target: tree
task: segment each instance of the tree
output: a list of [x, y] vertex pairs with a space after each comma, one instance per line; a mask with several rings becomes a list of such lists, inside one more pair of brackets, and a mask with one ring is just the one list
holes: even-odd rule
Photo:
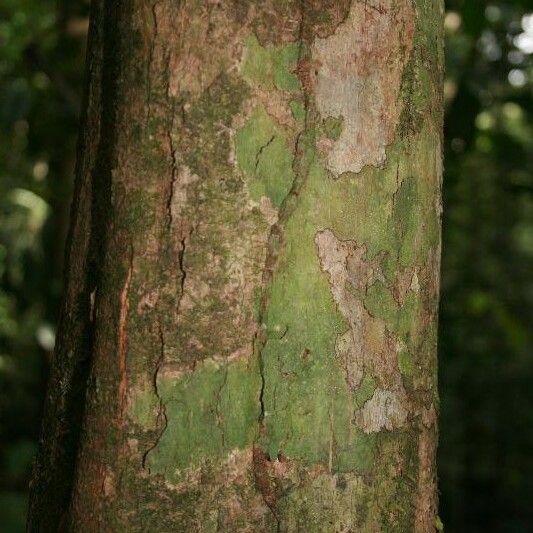
[[434, 460], [436, 439], [436, 319], [440, 247], [442, 4], [425, 0], [217, 2], [96, 2], [92, 7], [88, 64], [89, 79], [80, 142], [68, 254], [66, 290], [30, 503], [29, 530], [120, 531], [431, 531], [438, 527]]

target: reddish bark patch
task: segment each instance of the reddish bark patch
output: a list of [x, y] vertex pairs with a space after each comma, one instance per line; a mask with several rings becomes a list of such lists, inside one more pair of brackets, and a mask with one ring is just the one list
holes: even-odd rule
[[125, 404], [128, 383], [126, 359], [128, 342], [127, 333], [127, 328], [129, 305], [129, 292], [131, 284], [132, 274], [132, 266], [130, 265], [123, 288], [120, 295], [120, 308], [119, 317], [118, 340], [117, 346], [118, 356], [119, 384], [118, 390], [119, 406], [119, 412], [122, 414]]
[[277, 500], [274, 483], [271, 477], [271, 462], [269, 457], [262, 449], [255, 447], [253, 449], [253, 461], [255, 481], [258, 488], [267, 506], [274, 512]]

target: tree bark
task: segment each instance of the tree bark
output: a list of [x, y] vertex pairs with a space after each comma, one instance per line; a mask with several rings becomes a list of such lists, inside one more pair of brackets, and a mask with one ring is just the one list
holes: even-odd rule
[[94, 0], [89, 51], [89, 79], [73, 209], [66, 295], [30, 504], [29, 531], [119, 531], [434, 531], [436, 527], [435, 459], [437, 402], [436, 329], [440, 249], [442, 2], [437, 0], [170, 1]]

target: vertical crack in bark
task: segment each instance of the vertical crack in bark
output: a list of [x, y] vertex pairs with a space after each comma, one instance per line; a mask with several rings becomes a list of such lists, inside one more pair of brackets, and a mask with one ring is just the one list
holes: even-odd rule
[[178, 311], [180, 305], [184, 290], [185, 283], [187, 274], [184, 264], [185, 255], [186, 247], [186, 237], [183, 237], [180, 241], [181, 245], [181, 249], [178, 253], [178, 261], [179, 269], [181, 274], [180, 287], [180, 294], [178, 302]]
[[[258, 420], [260, 433], [265, 430], [264, 423], [266, 414], [265, 401], [266, 375], [263, 354], [263, 350], [268, 340], [266, 329], [264, 322], [270, 299], [270, 290], [274, 273], [278, 265], [279, 253], [283, 240], [283, 231], [288, 220], [296, 207], [300, 192], [307, 178], [308, 170], [305, 160], [305, 148], [300, 144], [307, 141], [309, 118], [309, 104], [310, 98], [307, 87], [302, 82], [302, 88], [304, 104], [304, 123], [303, 128], [296, 137], [293, 158], [294, 178], [290, 189], [279, 209], [278, 221], [272, 225], [268, 241], [262, 281], [263, 291], [258, 320], [259, 325], [253, 339], [254, 350], [257, 354], [261, 384], [259, 397], [260, 409]], [[256, 439], [253, 445], [253, 471], [256, 485], [265, 504], [271, 512], [276, 522], [276, 532], [280, 533], [282, 524], [276, 508], [276, 495], [272, 490], [265, 464], [270, 461], [269, 456], [258, 447]], [[306, 0], [300, 0], [300, 18], [298, 64], [304, 60], [305, 48], [305, 10]], [[260, 150], [257, 159], [262, 152], [274, 139], [274, 136]], [[255, 165], [257, 170], [258, 158]]]
[[[178, 267], [180, 274], [180, 291], [176, 307], [178, 315], [182, 298], [186, 276], [184, 264], [184, 256], [186, 248], [186, 240], [189, 235], [182, 237], [182, 227], [176, 228], [174, 218], [175, 212], [174, 199], [178, 183], [179, 171], [177, 156], [177, 148], [174, 142], [173, 136], [176, 107], [170, 94], [170, 85], [167, 79], [166, 96], [169, 107], [170, 120], [165, 132], [170, 160], [170, 180], [168, 196], [166, 200], [166, 230], [169, 246], [175, 247], [176, 241], [173, 236], [173, 232], [179, 231], [178, 242], [180, 247], [177, 253]], [[147, 465], [148, 456], [158, 445], [168, 426], [168, 420], [166, 406], [159, 389], [159, 374], [165, 362], [165, 339], [164, 328], [159, 318], [158, 323], [158, 332], [160, 351], [152, 378], [152, 385], [154, 393], [158, 401], [158, 410], [156, 420], [156, 435], [153, 443], [144, 453], [142, 457], [142, 467], [150, 473], [150, 469]], [[157, 6], [159, 2], [155, 2], [151, 7], [154, 29], [153, 48], [158, 35]], [[161, 274], [164, 278], [165, 262], [161, 261]], [[167, 54], [167, 71], [169, 68], [170, 54]]]
[[260, 332], [263, 327], [262, 321], [263, 313], [261, 309], [259, 320], [259, 327], [258, 331], [254, 334], [253, 344], [254, 352], [257, 343], [260, 342], [262, 345], [258, 349], [258, 358], [259, 370], [261, 382], [259, 398], [260, 408], [260, 412], [258, 420], [260, 427], [263, 425], [265, 414], [265, 406], [264, 399], [265, 383], [264, 362], [262, 354], [262, 349], [264, 345], [264, 341], [261, 338], [262, 336]]
[[[158, 26], [157, 15], [156, 9], [159, 2], [156, 1], [150, 8], [154, 30], [154, 34], [150, 44], [149, 53], [149, 58], [147, 64], [147, 104], [151, 101], [152, 82], [151, 75], [151, 68], [153, 64], [153, 59], [156, 45], [156, 41], [158, 37], [159, 30]], [[151, 106], [147, 105], [147, 115], [149, 121], [151, 114]]]
[[166, 206], [167, 212], [167, 229], [171, 231], [173, 223], [173, 218], [172, 205], [174, 196], [177, 177], [178, 171], [176, 153], [176, 148], [173, 141], [172, 137], [173, 123], [173, 119], [172, 119], [170, 127], [167, 131], [167, 137], [169, 148], [171, 160], [171, 175], [170, 188]]
[[261, 156], [263, 152], [274, 140], [276, 136], [272, 134], [272, 136], [264, 145], [260, 147], [256, 155], [256, 160], [255, 164], [254, 173], [257, 174], [257, 170], [259, 165]]
[[149, 453], [157, 447], [168, 426], [168, 419], [166, 409], [166, 405], [159, 391], [158, 379], [159, 373], [165, 359], [165, 344], [163, 328], [159, 322], [158, 327], [158, 332], [160, 348], [159, 356], [157, 360], [152, 382], [153, 389], [159, 403], [157, 418], [157, 425], [161, 427], [153, 443], [144, 453], [142, 459], [142, 467], [147, 469], [150, 474], [150, 469], [146, 467], [146, 463]]
[[[304, 125], [302, 131], [297, 135], [294, 148], [293, 168], [295, 169], [295, 176], [289, 192], [280, 206], [278, 220], [272, 227], [269, 236], [262, 283], [263, 287], [263, 293], [258, 320], [259, 328], [254, 337], [254, 348], [259, 343], [257, 350], [259, 362], [259, 368], [261, 380], [260, 397], [260, 408], [259, 423], [262, 427], [265, 417], [265, 404], [264, 400], [265, 382], [264, 361], [261, 353], [267, 341], [263, 323], [269, 302], [269, 289], [271, 285], [274, 272], [277, 266], [279, 250], [283, 239], [283, 230], [287, 221], [294, 210], [301, 189], [307, 177], [307, 169], [303, 164], [303, 150], [299, 144], [308, 132], [309, 114], [309, 101], [310, 97], [306, 86], [302, 82], [304, 105]], [[304, 60], [305, 48], [305, 0], [301, 0], [300, 5], [301, 18], [299, 32], [299, 41], [298, 64]], [[273, 141], [273, 137], [267, 144]], [[259, 151], [261, 152], [266, 146]]]
[[[259, 369], [261, 379], [259, 424], [263, 425], [265, 414], [264, 394], [265, 390], [265, 376], [262, 352], [267, 340], [263, 322], [269, 303], [269, 290], [278, 261], [279, 248], [283, 240], [283, 230], [286, 223], [296, 206], [296, 201], [307, 176], [307, 168], [301, 168], [302, 158], [302, 152], [300, 145], [302, 138], [308, 131], [309, 97], [306, 87], [302, 84], [303, 88], [304, 110], [304, 126], [302, 131], [297, 135], [294, 148], [293, 167], [295, 167], [295, 177], [288, 193], [281, 205], [279, 211], [278, 221], [272, 226], [267, 245], [267, 251], [263, 273], [263, 292], [259, 315], [259, 329], [254, 336], [254, 348], [259, 343], [257, 350], [259, 361]], [[301, 15], [299, 33], [299, 42], [298, 63], [302, 62], [305, 51], [305, 0], [300, 0], [300, 11]], [[274, 136], [261, 148], [258, 155], [274, 140]]]

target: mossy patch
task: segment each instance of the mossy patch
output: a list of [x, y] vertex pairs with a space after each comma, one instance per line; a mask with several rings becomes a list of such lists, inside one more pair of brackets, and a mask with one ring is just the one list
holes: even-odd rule
[[379, 318], [385, 321], [385, 323], [394, 324], [397, 318], [398, 306], [389, 288], [382, 281], [377, 281], [368, 288], [366, 296], [364, 300], [365, 307], [372, 316]]
[[360, 408], [364, 405], [366, 401], [370, 400], [375, 391], [377, 386], [375, 379], [371, 376], [367, 374], [363, 378], [358, 388], [354, 394], [354, 405]]
[[363, 474], [371, 470], [374, 462], [377, 446], [377, 433], [367, 434], [359, 430], [353, 430], [353, 434], [351, 435], [347, 445], [335, 451], [335, 472], [356, 472]]
[[144, 430], [150, 430], [155, 429], [157, 414], [160, 403], [158, 398], [151, 383], [147, 382], [131, 389], [128, 410], [128, 415], [133, 422], [140, 426]]
[[302, 101], [298, 100], [292, 100], [288, 103], [294, 118], [297, 122], [304, 122], [306, 113], [305, 107]]
[[246, 48], [243, 62], [241, 72], [244, 78], [252, 84], [264, 89], [277, 89], [285, 91], [296, 91], [300, 89], [300, 83], [295, 71], [300, 51], [300, 43], [292, 43], [282, 46], [261, 46], [256, 36], [251, 34], [246, 41]]
[[187, 468], [199, 466], [224, 457], [235, 449], [242, 449], [251, 443], [256, 435], [259, 412], [259, 394], [260, 386], [258, 374], [245, 360], [221, 366], [214, 363], [207, 362], [193, 372], [185, 375], [178, 379], [161, 376], [159, 387], [159, 394], [165, 406], [168, 425], [157, 445], [147, 456], [147, 464], [151, 472], [161, 474], [171, 481], [179, 481]]
[[410, 377], [414, 374], [415, 368], [414, 362], [411, 353], [407, 350], [402, 350], [398, 355], [398, 366], [401, 373], [405, 376]]
[[[354, 422], [354, 415], [375, 392], [375, 376], [367, 375], [353, 392], [346, 381], [343, 367], [335, 353], [336, 338], [349, 328], [335, 303], [327, 274], [321, 270], [315, 239], [316, 233], [327, 228], [340, 240], [348, 240], [366, 247], [365, 262], [379, 257], [386, 274], [382, 280], [376, 280], [361, 297], [369, 313], [408, 346], [419, 325], [420, 295], [409, 289], [401, 305], [395, 299], [393, 292], [399, 265], [425, 260], [427, 250], [417, 247], [424, 229], [420, 228], [434, 213], [429, 206], [435, 189], [426, 184], [422, 172], [431, 162], [408, 160], [401, 140], [387, 149], [387, 165], [382, 169], [367, 167], [357, 175], [344, 175], [337, 180], [328, 180], [326, 171], [311, 143], [307, 146], [303, 139], [302, 146], [306, 146], [299, 167], [306, 169], [306, 177], [298, 193], [298, 201], [285, 225], [280, 260], [270, 288], [270, 300], [264, 316], [268, 337], [262, 351], [265, 381], [264, 394], [265, 432], [260, 439], [261, 446], [274, 458], [280, 453], [308, 464], [331, 464], [333, 470], [361, 472], [371, 468], [375, 457], [374, 445]], [[411, 370], [405, 358], [401, 364], [406, 375]]]
[[244, 126], [238, 130], [235, 136], [235, 143], [236, 155], [238, 163], [248, 179], [248, 187], [252, 198], [258, 200], [263, 196], [267, 196], [276, 207], [280, 206], [290, 189], [294, 179], [293, 162], [293, 153], [289, 146], [287, 136], [267, 113], [263, 107], [258, 106]]
[[322, 122], [322, 128], [326, 137], [332, 140], [338, 140], [341, 134], [343, 129], [344, 120], [343, 116], [335, 117], [330, 116], [325, 118]]
[[395, 196], [394, 211], [394, 218], [396, 222], [396, 232], [398, 241], [400, 246], [399, 255], [400, 265], [407, 266], [413, 263], [418, 252], [416, 245], [416, 239], [420, 231], [420, 213], [417, 180], [413, 177], [407, 177], [402, 182]]

